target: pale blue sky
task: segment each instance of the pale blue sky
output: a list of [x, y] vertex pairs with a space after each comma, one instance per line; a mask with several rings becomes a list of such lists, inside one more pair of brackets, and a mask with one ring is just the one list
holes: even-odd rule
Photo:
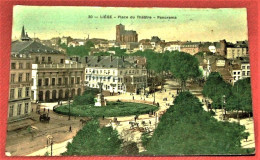
[[[139, 35], [139, 40], [146, 38], [150, 38], [153, 36], [157, 36], [167, 41], [178, 40], [187, 41], [185, 40], [200, 41], [217, 41], [221, 39], [225, 39], [228, 41], [247, 40], [247, 16], [246, 9], [191, 9], [169, 8], [125, 8], [103, 7], [75, 7], [23, 6], [14, 6], [13, 31], [12, 38], [16, 37], [20, 37], [22, 25], [24, 25], [30, 37], [36, 36], [42, 39], [47, 39], [59, 36], [70, 36], [74, 38], [86, 38], [89, 33], [90, 38], [104, 38], [112, 40], [115, 39], [115, 26], [120, 23], [124, 24], [127, 30], [136, 30]], [[124, 16], [150, 16], [154, 17], [161, 16], [176, 16], [177, 19], [166, 20], [154, 19], [150, 20], [144, 19], [121, 19], [117, 18], [109, 19], [103, 19], [99, 18], [95, 19], [88, 19], [89, 15], [97, 16], [108, 15], [112, 15], [113, 17]]]

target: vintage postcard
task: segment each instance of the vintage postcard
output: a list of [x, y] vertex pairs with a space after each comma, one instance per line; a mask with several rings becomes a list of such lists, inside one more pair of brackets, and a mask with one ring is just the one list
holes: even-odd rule
[[113, 156], [156, 156], [197, 155], [253, 155], [255, 151], [255, 143], [251, 88], [248, 33], [246, 8], [221, 8], [217, 9], [205, 8], [153, 8], [107, 7], [31, 6], [15, 5], [13, 9], [12, 41], [11, 45], [7, 134], [5, 150], [6, 156], [88, 156], [92, 155]]

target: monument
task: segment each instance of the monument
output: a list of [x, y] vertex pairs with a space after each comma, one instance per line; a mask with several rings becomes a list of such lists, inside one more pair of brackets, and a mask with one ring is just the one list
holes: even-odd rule
[[97, 94], [97, 99], [95, 103], [95, 106], [106, 106], [106, 102], [104, 98], [104, 95], [102, 93], [102, 87], [103, 83], [98, 83], [100, 91], [100, 94]]

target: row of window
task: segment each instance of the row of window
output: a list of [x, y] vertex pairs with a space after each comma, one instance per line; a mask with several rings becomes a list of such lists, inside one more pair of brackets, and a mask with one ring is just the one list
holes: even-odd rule
[[[242, 71], [242, 76], [250, 76], [250, 71], [245, 72], [247, 71]], [[233, 74], [234, 75], [240, 75], [240, 71], [236, 71], [238, 72], [234, 71]]]
[[[14, 114], [14, 105], [9, 106], [9, 117], [11, 117], [18, 115], [16, 116], [18, 116], [22, 114], [22, 104], [18, 104], [17, 108], [17, 112], [16, 115], [15, 115]], [[24, 114], [28, 114], [29, 104], [30, 103], [25, 103], [24, 112]]]
[[[88, 84], [89, 87], [95, 88], [99, 88], [99, 85], [95, 84]], [[103, 85], [102, 89], [103, 88], [105, 90], [110, 90], [110, 85]], [[119, 90], [123, 90], [123, 86], [122, 85], [118, 85], [117, 89]], [[112, 89], [115, 89], [113, 88], [115, 87], [111, 86]]]
[[[23, 82], [24, 81], [23, 78], [24, 73], [19, 73], [18, 76], [18, 81], [17, 82]], [[12, 83], [16, 82], [16, 78], [16, 74], [11, 74], [10, 82], [12, 82]], [[30, 78], [30, 73], [25, 73], [25, 81], [28, 82], [29, 82], [31, 77]]]
[[[103, 73], [106, 74], [110, 75], [111, 72], [113, 76], [114, 74], [115, 76], [115, 70], [113, 70], [113, 72], [109, 70], [98, 70], [86, 69], [86, 73], [101, 74]], [[127, 74], [139, 74], [139, 70], [134, 71], [136, 70], [125, 70], [125, 72], [124, 73]], [[122, 71], [120, 71], [120, 75], [124, 74], [122, 73], [124, 72]]]
[[[51, 57], [47, 57], [47, 61], [46, 61], [46, 57], [41, 57], [41, 62], [49, 62], [49, 63], [53, 61], [52, 60]], [[39, 61], [39, 57], [36, 57], [35, 60], [37, 64]], [[64, 59], [60, 59], [60, 63], [63, 64], [64, 63]]]
[[245, 67], [247, 66], [242, 66], [242, 69], [247, 69], [245, 68], [250, 69], [250, 66]]
[[[62, 78], [58, 78], [58, 81], [57, 83], [56, 81], [57, 78], [51, 78], [51, 83], [49, 82], [50, 78], [45, 78], [44, 81], [44, 85], [43, 83], [43, 79], [38, 79], [38, 86], [48, 86], [50, 85], [55, 86], [56, 84], [56, 82], [58, 85], [62, 85]], [[65, 77], [63, 80], [64, 84], [63, 82], [64, 85], [68, 85], [69, 79], [69, 77]], [[75, 81], [75, 77], [70, 77], [70, 84], [71, 84], [73, 85]], [[76, 82], [76, 84], [80, 84], [80, 77], [77, 77]]]
[[19, 63], [18, 68], [17, 65], [14, 61], [12, 64], [11, 62], [11, 69], [24, 69], [24, 65], [25, 65], [25, 69], [30, 69], [31, 67], [31, 63]]
[[[22, 98], [23, 94], [22, 96], [23, 90], [23, 88], [18, 88], [18, 91], [17, 98]], [[10, 99], [14, 99], [15, 97], [15, 89], [10, 89]], [[28, 97], [30, 96], [30, 87], [26, 87], [25, 90], [25, 95], [23, 96]]]

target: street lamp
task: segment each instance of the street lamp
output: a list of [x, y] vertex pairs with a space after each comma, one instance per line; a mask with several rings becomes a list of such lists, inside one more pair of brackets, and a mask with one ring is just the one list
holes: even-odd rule
[[224, 112], [223, 108], [224, 110], [225, 99], [225, 95], [223, 95], [222, 99], [223, 98], [222, 109], [222, 116], [224, 120], [224, 113], [223, 112]]
[[51, 149], [51, 157], [53, 154], [53, 136], [49, 135], [47, 135], [47, 148], [50, 143]]

